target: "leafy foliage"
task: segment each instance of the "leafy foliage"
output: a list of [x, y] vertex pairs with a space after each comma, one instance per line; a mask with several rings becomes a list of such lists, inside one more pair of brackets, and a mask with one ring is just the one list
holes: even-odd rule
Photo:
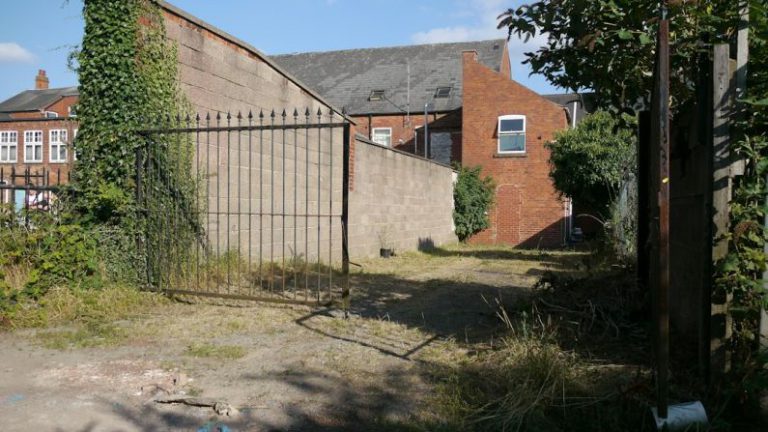
[[454, 189], [454, 212], [453, 216], [457, 235], [462, 241], [490, 226], [488, 213], [493, 203], [495, 185], [490, 177], [481, 178], [481, 167], [460, 167], [457, 182]]
[[80, 97], [78, 116], [80, 123], [77, 146], [80, 155], [74, 172], [75, 186], [81, 198], [78, 209], [95, 222], [127, 223], [134, 206], [137, 147], [146, 145], [146, 139], [137, 132], [153, 122], [157, 126], [164, 119], [188, 114], [188, 105], [178, 86], [177, 53], [175, 46], [166, 40], [162, 14], [151, 0], [132, 0], [120, 2], [105, 0], [85, 0], [84, 5], [85, 35], [77, 57]]
[[727, 255], [717, 263], [715, 275], [715, 290], [720, 295], [732, 295], [730, 310], [733, 320], [733, 336], [730, 349], [733, 354], [735, 379], [744, 385], [731, 391], [736, 400], [754, 402], [759, 394], [768, 388], [768, 359], [763, 352], [762, 358], [753, 351], [757, 341], [760, 308], [768, 308], [768, 298], [762, 277], [767, 268], [765, 248], [768, 236], [765, 224], [768, 207], [768, 103], [768, 44], [768, 1], [752, 1], [750, 15], [750, 60], [748, 66], [747, 95], [742, 106], [742, 120], [735, 129], [738, 138], [731, 149], [747, 161], [745, 174], [736, 180], [730, 205], [730, 229], [723, 237], [730, 243]]
[[[149, 227], [161, 227], [159, 223], [148, 223], [136, 202], [137, 149], [149, 144], [140, 130], [151, 126], [150, 119], [156, 126], [187, 114], [189, 106], [178, 87], [176, 48], [165, 37], [164, 21], [158, 6], [152, 0], [130, 0], [118, 2], [106, 0], [84, 0], [85, 34], [79, 51], [75, 55], [80, 84], [80, 100], [78, 106], [79, 133], [75, 145], [79, 154], [73, 172], [73, 184], [61, 192], [62, 203], [55, 212], [20, 215], [10, 208], [2, 210], [0, 273], [4, 273], [0, 289], [0, 311], [10, 311], [27, 300], [39, 300], [54, 286], [100, 288], [107, 282], [137, 283], [139, 275], [145, 275], [146, 258], [136, 239], [146, 238]], [[168, 139], [155, 139], [152, 144], [158, 157], [153, 161], [155, 169], [165, 173], [163, 178], [145, 182], [145, 188], [153, 190], [153, 203], [140, 203], [155, 208], [157, 217], [165, 217], [173, 206], [171, 201], [193, 190], [190, 143], [176, 138], [176, 146], [168, 146]], [[191, 239], [187, 227], [177, 227], [173, 241], [175, 250], [185, 249], [177, 239]], [[31, 217], [31, 224], [19, 224], [19, 217]]]
[[[536, 51], [526, 53], [526, 61], [534, 72], [541, 74], [552, 84], [575, 91], [585, 88], [595, 92], [598, 105], [624, 111], [639, 101], [649, 102], [650, 97], [656, 33], [658, 26], [658, 2], [642, 0], [576, 0], [572, 1], [538, 1], [508, 10], [500, 16], [499, 28], [508, 28], [509, 35], [527, 39], [540, 35], [546, 35], [546, 43]], [[670, 39], [672, 46], [671, 70], [680, 72], [673, 74], [670, 88], [676, 107], [692, 96], [690, 83], [692, 78], [685, 73], [691, 71], [700, 47], [699, 37], [703, 34], [708, 33], [712, 41], [727, 40], [736, 26], [736, 2], [732, 0], [710, 0], [704, 5], [695, 0], [670, 1]]]
[[605, 212], [618, 195], [620, 187], [629, 174], [636, 172], [636, 120], [629, 115], [617, 116], [605, 111], [597, 111], [584, 119], [576, 128], [565, 130], [556, 134], [554, 141], [547, 143], [546, 147], [550, 150], [551, 177], [557, 190], [579, 203], [599, 212]]

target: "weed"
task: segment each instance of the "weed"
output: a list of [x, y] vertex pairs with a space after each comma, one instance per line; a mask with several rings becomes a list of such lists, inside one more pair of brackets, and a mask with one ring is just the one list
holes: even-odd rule
[[56, 330], [39, 332], [35, 335], [37, 339], [45, 348], [63, 350], [73, 348], [84, 348], [113, 346], [118, 344], [125, 340], [128, 336], [128, 331], [121, 327], [112, 324], [96, 323], [89, 323], [74, 330]]
[[88, 290], [76, 288], [66, 288], [58, 287], [50, 289], [37, 303], [24, 303], [9, 315], [9, 320], [12, 327], [21, 328], [36, 328], [66, 324], [98, 324], [109, 323], [144, 313], [162, 304], [166, 304], [168, 300], [159, 294], [144, 292], [131, 288], [119, 286], [112, 286], [98, 290]]
[[185, 354], [192, 357], [205, 358], [209, 358], [221, 360], [233, 360], [241, 358], [246, 355], [246, 351], [243, 347], [235, 345], [216, 345], [208, 343], [193, 343], [187, 347]]

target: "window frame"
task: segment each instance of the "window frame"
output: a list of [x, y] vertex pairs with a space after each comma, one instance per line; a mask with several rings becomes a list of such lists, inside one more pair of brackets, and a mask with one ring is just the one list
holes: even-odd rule
[[[42, 163], [44, 160], [43, 149], [44, 151], [44, 134], [42, 130], [24, 130], [24, 163]], [[28, 154], [27, 147], [29, 145], [27, 139], [27, 134], [31, 134], [34, 136], [35, 132], [40, 134], [40, 142], [33, 141], [31, 145], [33, 146], [33, 156], [34, 154], [34, 146], [35, 148], [38, 144], [40, 148], [40, 159], [31, 159]]]
[[[440, 86], [435, 89], [434, 97], [435, 99], [450, 98], [452, 91], [452, 87], [450, 86]], [[441, 95], [440, 90], [444, 90], [446, 91], [445, 95]]]
[[52, 119], [59, 118], [59, 114], [57, 112], [53, 111], [44, 111], [43, 113], [43, 117], [45, 118]]
[[372, 90], [369, 96], [369, 101], [380, 101], [385, 99], [385, 90], [381, 89], [376, 89]]
[[[522, 155], [527, 153], [527, 122], [526, 115], [513, 114], [499, 116], [497, 119], [497, 154], [504, 155]], [[501, 150], [501, 141], [503, 136], [523, 136], [523, 150]], [[520, 131], [505, 132], [501, 130], [501, 125], [503, 120], [522, 120], [522, 130]]]
[[[68, 136], [69, 134], [67, 129], [49, 129], [49, 163], [66, 163], [68, 159]], [[58, 155], [60, 155], [60, 147], [64, 147], [64, 156], [63, 160], [58, 158]], [[54, 133], [57, 133], [57, 139], [55, 142], [53, 138]], [[64, 140], [61, 139], [63, 133]], [[54, 159], [54, 155], [57, 155], [56, 159]], [[56, 147], [56, 151], [54, 151], [54, 147]]]
[[[0, 132], [0, 163], [18, 163], [18, 152], [19, 142], [18, 135], [19, 135], [17, 130], [4, 130]], [[8, 160], [2, 160], [2, 148], [8, 147]], [[4, 142], [2, 136], [4, 135], [8, 135], [8, 141]], [[15, 141], [11, 141], [10, 137], [13, 133], [15, 136]], [[15, 147], [15, 151], [11, 152], [10, 149], [11, 147]]]
[[[374, 143], [387, 147], [392, 147], [392, 128], [390, 127], [374, 127], [371, 131], [371, 139]], [[387, 144], [382, 143], [378, 142], [375, 138], [377, 131], [387, 131], [389, 138], [389, 143]]]

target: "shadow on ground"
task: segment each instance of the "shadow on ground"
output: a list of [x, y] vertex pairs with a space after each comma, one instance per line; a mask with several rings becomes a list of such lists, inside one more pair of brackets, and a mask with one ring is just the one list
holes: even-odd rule
[[[465, 423], [460, 417], [435, 409], [436, 386], [467, 378], [488, 385], [509, 384], [509, 373], [524, 373], [502, 367], [482, 368], [472, 364], [439, 362], [421, 354], [427, 349], [450, 340], [469, 352], [507, 333], [497, 315], [499, 303], [512, 309], [524, 304], [531, 292], [531, 284], [544, 270], [565, 271], [572, 267], [573, 257], [563, 257], [556, 254], [509, 250], [449, 250], [434, 248], [426, 253], [436, 260], [421, 272], [406, 275], [370, 267], [352, 274], [353, 298], [351, 319], [342, 321], [339, 310], [322, 309], [311, 311], [295, 320], [295, 324], [311, 332], [312, 337], [332, 340], [341, 346], [353, 346], [364, 353], [357, 361], [373, 360], [373, 350], [392, 360], [374, 376], [361, 364], [339, 364], [333, 371], [309, 365], [288, 365], [281, 371], [257, 372], [247, 369], [237, 375], [237, 384], [252, 387], [255, 394], [269, 383], [276, 383], [301, 397], [260, 406], [244, 406], [236, 418], [218, 417], [196, 408], [170, 409], [151, 404], [129, 407], [102, 401], [104, 407], [141, 431], [184, 430], [215, 432], [217, 425], [224, 425], [231, 431], [458, 431], [483, 429], [484, 425]], [[573, 423], [572, 431], [622, 431], [613, 414], [601, 422], [603, 413], [632, 406], [626, 420], [642, 430], [634, 401], [636, 394], [622, 394], [619, 388], [608, 391], [615, 397], [580, 406], [577, 410], [535, 413], [545, 430], [557, 431], [559, 424]], [[446, 275], [434, 266], [442, 258], [454, 258], [457, 266]], [[394, 269], [408, 265], [408, 257], [399, 257], [386, 263]], [[504, 269], [514, 261], [528, 262], [522, 271]], [[593, 418], [582, 427], [570, 416]], [[482, 268], [478, 260], [495, 260], [494, 267]], [[89, 424], [82, 432], [100, 430], [96, 424]], [[394, 324], [399, 331], [390, 334], [390, 324]], [[626, 376], [626, 371], [617, 369], [616, 375]]]

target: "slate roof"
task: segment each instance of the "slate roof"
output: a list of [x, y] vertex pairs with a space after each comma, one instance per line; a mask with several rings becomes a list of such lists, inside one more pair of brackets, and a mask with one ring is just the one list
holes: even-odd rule
[[30, 90], [24, 91], [0, 103], [0, 113], [39, 111], [48, 107], [60, 99], [66, 96], [77, 96], [79, 93], [77, 87], [68, 87], [64, 88], [58, 88], [42, 90]]
[[[567, 94], [557, 94], [541, 95], [545, 98], [566, 108], [569, 116], [569, 125], [573, 124], [574, 115], [575, 115], [576, 123], [577, 124], [587, 115], [595, 110], [595, 107], [593, 99], [593, 93], [569, 93]], [[576, 109], [574, 114], [574, 102], [576, 102]]]
[[[410, 74], [410, 112], [422, 112], [427, 101], [434, 103], [430, 111], [450, 111], [462, 107], [462, 50], [477, 50], [479, 62], [496, 71], [500, 70], [506, 44], [504, 39], [485, 41], [435, 44], [304, 53], [270, 56], [275, 62], [335, 105], [345, 107], [350, 114], [388, 114], [404, 112], [408, 109], [408, 83]], [[450, 97], [433, 99], [437, 87], [451, 87]], [[377, 101], [369, 100], [372, 90], [384, 90], [384, 97]]]

